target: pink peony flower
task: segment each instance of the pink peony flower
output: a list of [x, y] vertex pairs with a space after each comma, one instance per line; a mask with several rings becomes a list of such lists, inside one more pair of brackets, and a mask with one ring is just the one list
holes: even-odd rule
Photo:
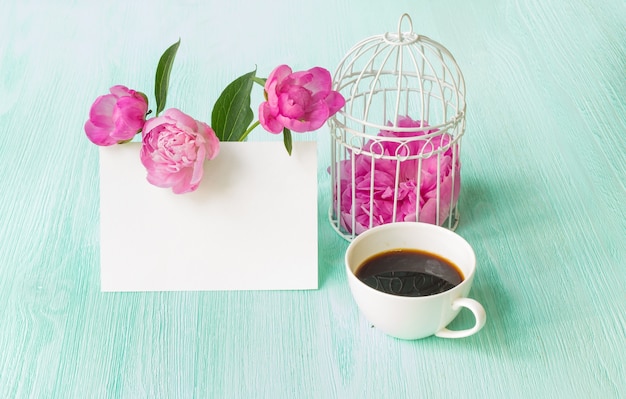
[[[371, 155], [362, 153], [354, 155], [354, 185], [352, 181], [351, 160], [344, 160], [339, 165], [341, 176], [340, 184], [341, 206], [340, 224], [343, 228], [352, 234], [352, 218], [355, 218], [354, 233], [359, 234], [370, 228], [370, 215], [372, 215], [372, 227], [396, 221], [417, 221], [416, 212], [419, 208], [419, 221], [433, 224], [437, 223], [437, 186], [439, 186], [439, 224], [443, 224], [450, 212], [451, 204], [456, 204], [460, 188], [460, 164], [457, 158], [454, 166], [452, 160], [452, 146], [438, 155], [427, 156], [421, 160], [421, 177], [419, 189], [417, 176], [420, 165], [420, 159], [405, 160], [402, 158], [422, 154], [426, 155], [450, 144], [450, 136], [446, 134], [436, 135], [431, 140], [423, 139], [410, 140], [410, 138], [436, 133], [438, 129], [424, 131], [406, 132], [380, 131], [378, 136], [382, 139], [368, 141], [363, 148], [363, 152], [370, 152], [379, 155], [397, 155], [404, 160], [390, 159], [373, 159]], [[422, 123], [406, 117], [399, 117], [398, 127], [422, 127]], [[393, 220], [394, 198], [397, 168], [399, 168], [397, 190], [396, 215]], [[394, 138], [409, 138], [404, 144], [385, 140], [385, 137]], [[438, 180], [437, 163], [440, 168]], [[351, 194], [354, 188], [354, 198]], [[452, 177], [454, 171], [454, 182]]]
[[150, 183], [158, 187], [171, 188], [174, 193], [179, 194], [196, 190], [203, 176], [203, 166], [205, 159], [213, 159], [219, 154], [219, 141], [213, 130], [205, 123], [197, 121], [177, 109], [172, 108], [165, 111], [161, 116], [150, 119], [145, 123], [142, 135], [142, 145], [140, 153], [140, 158], [148, 173], [147, 179]]
[[85, 124], [84, 128], [88, 138], [95, 144], [103, 146], [108, 146], [132, 139], [143, 127], [145, 120], [145, 116], [148, 109], [148, 101], [144, 94], [121, 85], [117, 85], [110, 88], [110, 94], [99, 96], [92, 105], [90, 111], [89, 119]]
[[345, 100], [339, 92], [331, 90], [331, 77], [329, 71], [320, 67], [315, 67], [306, 71], [297, 72], [293, 73], [291, 67], [282, 64], [272, 71], [265, 83], [266, 102], [261, 103], [259, 110], [259, 120], [261, 124], [267, 131], [277, 134], [282, 132], [284, 128], [297, 132], [306, 132], [318, 129], [345, 104]]

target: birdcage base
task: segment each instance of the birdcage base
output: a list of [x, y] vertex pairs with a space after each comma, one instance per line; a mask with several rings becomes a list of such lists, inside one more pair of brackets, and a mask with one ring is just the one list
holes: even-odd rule
[[[338, 234], [346, 240], [351, 242], [358, 234], [351, 233], [342, 227], [339, 220], [335, 214], [332, 204], [329, 208], [328, 215], [329, 221], [331, 225], [336, 232]], [[443, 222], [442, 226], [451, 230], [451, 231], [455, 231], [458, 226], [460, 219], [460, 214], [458, 210], [458, 207], [454, 207], [449, 217]]]

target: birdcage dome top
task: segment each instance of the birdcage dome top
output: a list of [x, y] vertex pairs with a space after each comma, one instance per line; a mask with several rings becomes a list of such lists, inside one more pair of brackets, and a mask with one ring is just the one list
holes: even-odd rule
[[351, 48], [339, 64], [333, 76], [333, 88], [341, 93], [346, 99], [346, 106], [332, 118], [339, 127], [353, 131], [362, 135], [375, 135], [382, 129], [398, 131], [416, 131], [415, 127], [405, 128], [398, 126], [398, 120], [407, 116], [414, 120], [422, 121], [423, 131], [427, 129], [459, 135], [463, 133], [465, 112], [465, 83], [460, 69], [451, 53], [441, 44], [427, 37], [414, 32], [412, 20], [408, 14], [403, 14], [399, 19], [397, 30], [370, 37], [361, 41]]

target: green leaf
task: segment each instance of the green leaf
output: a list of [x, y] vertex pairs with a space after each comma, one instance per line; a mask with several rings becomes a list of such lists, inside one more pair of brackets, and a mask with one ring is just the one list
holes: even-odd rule
[[172, 45], [164, 52], [159, 61], [157, 68], [155, 82], [156, 117], [165, 107], [169, 83], [170, 74], [177, 51], [180, 44], [180, 39]]
[[220, 141], [241, 141], [245, 138], [247, 129], [250, 125], [254, 117], [253, 111], [250, 107], [250, 99], [252, 87], [255, 77], [256, 69], [239, 77], [229, 84], [223, 91], [216, 102], [213, 109], [211, 117], [211, 125], [217, 136]]
[[283, 130], [283, 137], [284, 145], [289, 155], [291, 156], [292, 152], [292, 137], [291, 132], [289, 129], [285, 128]]

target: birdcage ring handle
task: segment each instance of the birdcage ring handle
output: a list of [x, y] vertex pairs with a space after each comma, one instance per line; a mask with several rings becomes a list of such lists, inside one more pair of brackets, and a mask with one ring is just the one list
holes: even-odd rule
[[[414, 34], [412, 20], [408, 13], [404, 13], [400, 18], [398, 23], [397, 30], [397, 35], [389, 32], [385, 33], [384, 38], [388, 43], [397, 44], [403, 45], [410, 44], [418, 40], [418, 35]], [[408, 24], [409, 30], [404, 32], [402, 30], [402, 26], [405, 20]]]
[[411, 17], [406, 13], [404, 13], [400, 18], [398, 24], [398, 37], [401, 38], [402, 36], [402, 26], [403, 20], [405, 20], [406, 19], [409, 25], [410, 30], [409, 28], [408, 35], [413, 34], [413, 26]]

